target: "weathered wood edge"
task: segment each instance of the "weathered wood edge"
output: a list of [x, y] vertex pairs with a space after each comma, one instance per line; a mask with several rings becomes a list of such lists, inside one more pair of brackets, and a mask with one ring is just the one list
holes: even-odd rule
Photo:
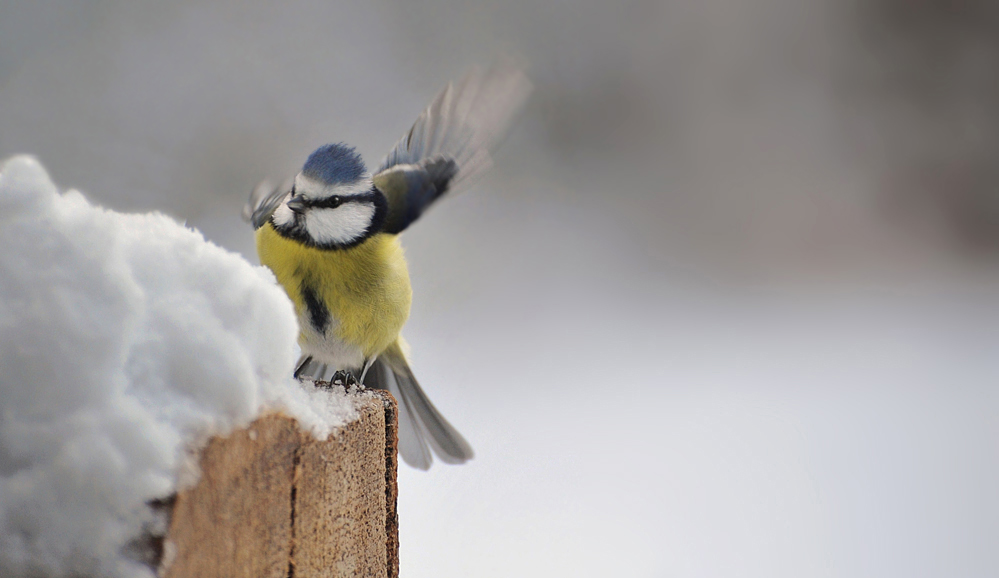
[[[384, 527], [386, 563], [386, 575], [390, 578], [398, 578], [399, 573], [398, 498], [398, 429], [396, 400], [388, 392], [380, 390], [366, 390], [366, 394], [379, 399], [384, 412], [385, 523]], [[130, 544], [130, 557], [157, 569], [160, 576], [173, 576], [177, 574], [168, 570], [177, 553], [170, 551], [170, 530], [174, 528], [173, 519], [179, 496], [174, 495], [153, 502], [149, 505], [164, 517], [167, 536], [157, 532], [151, 532]], [[246, 427], [216, 439], [226, 440], [240, 434], [254, 436], [259, 420], [276, 419], [292, 419], [281, 413], [277, 412], [262, 416]], [[295, 572], [291, 563], [294, 553], [294, 538], [290, 537], [288, 545], [288, 566], [284, 572]], [[308, 443], [310, 439], [318, 442], [306, 432], [299, 431], [299, 444]], [[291, 470], [287, 473], [293, 478], [297, 475], [297, 464], [291, 464]], [[343, 428], [348, 428], [352, 424], [346, 424]], [[294, 479], [288, 481], [294, 486]], [[294, 453], [299, 454], [300, 447]], [[336, 432], [329, 439], [336, 437]]]
[[387, 390], [370, 390], [381, 398], [385, 409], [386, 441], [385, 457], [386, 485], [386, 525], [388, 578], [398, 578], [399, 572], [399, 523], [397, 506], [398, 500], [398, 404], [394, 397]]

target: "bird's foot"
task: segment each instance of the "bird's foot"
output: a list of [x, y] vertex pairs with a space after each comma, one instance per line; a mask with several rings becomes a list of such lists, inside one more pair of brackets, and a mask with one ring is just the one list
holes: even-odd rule
[[352, 389], [356, 389], [360, 387], [360, 385], [354, 376], [350, 371], [339, 370], [332, 375], [331, 384], [341, 386], [348, 390]]

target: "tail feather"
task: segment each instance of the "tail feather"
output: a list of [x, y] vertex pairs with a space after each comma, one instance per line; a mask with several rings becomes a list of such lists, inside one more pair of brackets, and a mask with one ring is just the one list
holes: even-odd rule
[[425, 394], [407, 366], [405, 375], [401, 379], [396, 375], [400, 393], [410, 407], [414, 409], [424, 432], [430, 435], [425, 437], [437, 455], [443, 462], [451, 464], [460, 464], [472, 458], [474, 454], [469, 444], [461, 435], [440, 413]]
[[397, 414], [398, 418], [399, 451], [403, 458], [410, 466], [423, 470], [429, 469], [433, 459], [425, 439], [419, 426], [418, 418], [407, 399], [401, 392], [393, 371], [383, 362], [376, 362], [366, 377], [371, 386], [388, 390], [396, 399], [399, 405]]
[[310, 379], [314, 381], [324, 381], [328, 379], [331, 372], [328, 364], [317, 361], [310, 355], [306, 354], [302, 354], [297, 363], [294, 377], [298, 379]]
[[306, 378], [314, 378], [314, 369], [317, 365], [313, 360], [312, 356], [303, 353], [296, 364], [296, 369], [293, 376], [298, 379], [305, 377]]
[[441, 415], [423, 391], [410, 369], [398, 341], [380, 355], [365, 380], [365, 386], [389, 390], [400, 404], [399, 417], [400, 454], [407, 463], [419, 469], [427, 469], [433, 461], [427, 444], [442, 462], [452, 464], [460, 464], [475, 456], [472, 448], [459, 432]]

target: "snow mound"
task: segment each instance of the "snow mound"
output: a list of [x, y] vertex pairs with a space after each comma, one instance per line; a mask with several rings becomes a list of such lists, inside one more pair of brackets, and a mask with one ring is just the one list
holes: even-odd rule
[[285, 411], [321, 437], [357, 416], [350, 399], [341, 393], [307, 391], [291, 379], [298, 330], [291, 303], [269, 271], [204, 240], [202, 235], [161, 214], [123, 214], [93, 206], [76, 190], [60, 194], [41, 165], [31, 157], [15, 157], [0, 166], [0, 385], [0, 576], [154, 576], [153, 570], [128, 556], [129, 542], [159, 522], [146, 503], [167, 496], [196, 477], [191, 453], [208, 437], [248, 423], [267, 410]]

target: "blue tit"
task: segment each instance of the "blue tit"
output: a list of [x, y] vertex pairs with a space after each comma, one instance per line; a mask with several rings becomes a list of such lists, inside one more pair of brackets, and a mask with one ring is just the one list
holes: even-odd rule
[[490, 152], [528, 96], [530, 84], [519, 68], [502, 64], [483, 74], [475, 70], [438, 94], [372, 175], [355, 149], [344, 144], [327, 144], [314, 151], [296, 176], [277, 188], [262, 182], [251, 195], [243, 214], [255, 227], [256, 244], [261, 263], [270, 268], [293, 302], [299, 320], [302, 355], [294, 375], [302, 379], [324, 380], [329, 374], [390, 391], [399, 402], [399, 448], [404, 461], [417, 468], [428, 469], [432, 461], [431, 448], [444, 463], [462, 463], [474, 457], [471, 446], [431, 403], [410, 368], [400, 332], [409, 315], [412, 296], [409, 274], [399, 235], [441, 197], [471, 184], [490, 164]]

